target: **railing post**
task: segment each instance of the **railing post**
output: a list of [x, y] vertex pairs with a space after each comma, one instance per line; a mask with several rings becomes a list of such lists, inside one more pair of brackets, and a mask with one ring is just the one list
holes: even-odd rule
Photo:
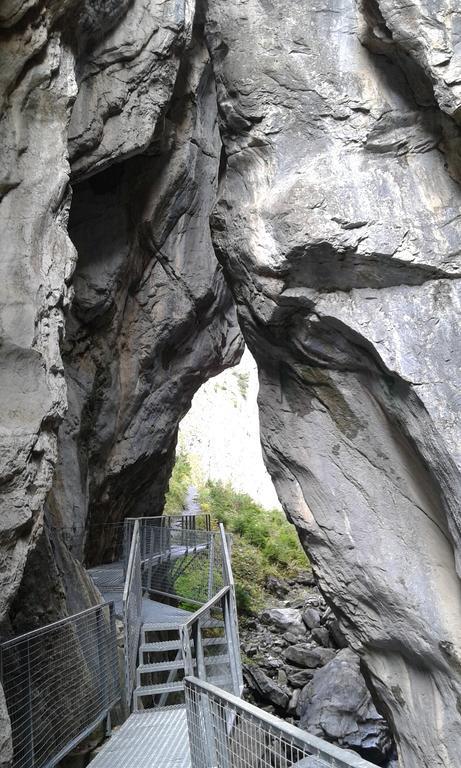
[[201, 619], [199, 618], [193, 625], [193, 638], [195, 653], [195, 657], [197, 664], [197, 676], [201, 679], [207, 680], [206, 671], [205, 659], [202, 640], [202, 634]]
[[30, 734], [30, 741], [29, 745], [30, 753], [30, 765], [33, 766], [35, 761], [34, 736], [33, 707], [32, 696], [33, 696], [32, 687], [30, 655], [30, 642], [27, 638], [27, 669], [28, 691], [28, 706], [29, 712]]
[[99, 668], [98, 679], [96, 682], [98, 690], [98, 696], [101, 692], [105, 707], [108, 708], [108, 692], [106, 686], [102, 685], [103, 691], [99, 690], [104, 679], [104, 670], [105, 666], [103, 636], [103, 626], [104, 620], [103, 609], [98, 607], [95, 612], [96, 634], [96, 638]]
[[191, 652], [189, 630], [185, 624], [180, 627], [180, 634], [183, 656], [185, 672], [185, 676], [194, 676], [192, 653]]
[[[124, 651], [125, 663], [126, 701], [130, 712], [132, 703], [132, 690], [134, 677], [136, 661], [138, 650], [142, 608], [142, 582], [141, 565], [139, 520], [135, 520], [131, 542], [130, 555], [123, 595], [123, 612], [125, 647]], [[130, 610], [134, 600], [135, 616], [130, 616]], [[136, 646], [133, 651], [131, 640], [134, 630], [134, 636], [133, 640]], [[132, 625], [134, 620], [135, 624], [134, 629]]]
[[209, 565], [208, 588], [208, 600], [213, 596], [214, 586], [214, 536], [210, 534], [207, 538], [208, 538], [209, 542]]

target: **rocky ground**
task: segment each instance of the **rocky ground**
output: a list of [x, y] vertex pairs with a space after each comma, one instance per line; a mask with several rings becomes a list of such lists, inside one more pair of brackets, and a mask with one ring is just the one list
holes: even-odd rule
[[309, 573], [296, 579], [284, 581], [269, 577], [267, 586], [274, 597], [273, 604], [258, 615], [241, 621], [241, 640], [247, 698], [315, 735], [355, 751], [376, 765], [397, 768], [392, 737], [388, 725], [375, 707], [360, 668], [360, 658], [347, 646], [334, 617]]

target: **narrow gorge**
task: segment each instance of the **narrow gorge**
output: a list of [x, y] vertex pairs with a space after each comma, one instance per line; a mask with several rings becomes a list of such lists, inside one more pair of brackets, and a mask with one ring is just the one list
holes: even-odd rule
[[[375, 704], [392, 728], [401, 768], [459, 768], [461, 757], [461, 421], [460, 273], [461, 269], [461, 11], [453, 0], [90, 0], [3, 0], [0, 6], [1, 53], [0, 314], [0, 635], [1, 641], [90, 606], [99, 599], [84, 569], [111, 548], [110, 525], [129, 517], [161, 514], [173, 466], [179, 425], [202, 383], [240, 360], [246, 343], [258, 366], [261, 439], [265, 462], [284, 510], [310, 558], [316, 582], [350, 649], [358, 656]], [[9, 768], [11, 757], [8, 720], [0, 688], [0, 767]]]

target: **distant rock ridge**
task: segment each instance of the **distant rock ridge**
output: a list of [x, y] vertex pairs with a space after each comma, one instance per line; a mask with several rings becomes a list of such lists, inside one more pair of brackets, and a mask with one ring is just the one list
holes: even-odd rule
[[246, 493], [267, 508], [281, 508], [280, 504], [270, 477], [264, 464], [262, 454], [257, 400], [258, 388], [258, 377], [256, 364], [247, 349], [238, 365], [227, 370], [205, 383], [195, 395], [190, 409], [180, 424], [179, 433], [179, 447], [197, 463], [203, 479], [230, 483], [235, 490]]

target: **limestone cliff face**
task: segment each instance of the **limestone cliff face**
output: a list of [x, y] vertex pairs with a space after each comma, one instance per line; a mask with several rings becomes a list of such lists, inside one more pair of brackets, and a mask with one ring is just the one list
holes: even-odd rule
[[[11, 2], [2, 4], [3, 46], [2, 75], [3, 96], [2, 147], [4, 158], [0, 213], [6, 238], [1, 260], [0, 298], [2, 423], [1, 444], [0, 619], [7, 635], [74, 611], [96, 599], [80, 565], [94, 525], [121, 521], [126, 515], [160, 514], [173, 459], [178, 425], [202, 381], [240, 359], [242, 342], [233, 302], [212, 248], [208, 221], [216, 195], [221, 147], [213, 72], [205, 42], [193, 30], [193, 4], [145, 0], [133, 2]], [[104, 536], [100, 536], [91, 556], [98, 557], [105, 548]]]
[[0, 619], [3, 635], [44, 622], [96, 599], [80, 565], [91, 524], [160, 511], [174, 451], [178, 424], [203, 380], [239, 359], [242, 345], [235, 312], [259, 368], [262, 438], [266, 461], [283, 504], [309, 550], [323, 592], [336, 611], [351, 645], [361, 656], [382, 705], [394, 725], [403, 768], [458, 768], [461, 751], [461, 665], [459, 340], [460, 205], [460, 77], [461, 15], [454, 0], [340, 0], [285, 2], [281, 0], [4, 0], [1, 9], [1, 143], [0, 224], [4, 235], [0, 260]]
[[268, 0], [233, 3], [210, 1], [207, 34], [215, 69], [227, 165], [212, 223], [214, 243], [233, 289], [246, 339], [259, 364], [262, 437], [268, 466], [288, 515], [296, 524], [312, 558], [324, 594], [337, 611], [350, 644], [361, 654], [378, 695], [395, 728], [404, 768], [457, 766], [461, 752], [460, 701], [461, 622], [459, 569], [460, 427], [459, 411], [460, 349], [458, 334], [460, 287], [459, 91], [460, 14], [455, 3], [328, 1], [290, 4]]

